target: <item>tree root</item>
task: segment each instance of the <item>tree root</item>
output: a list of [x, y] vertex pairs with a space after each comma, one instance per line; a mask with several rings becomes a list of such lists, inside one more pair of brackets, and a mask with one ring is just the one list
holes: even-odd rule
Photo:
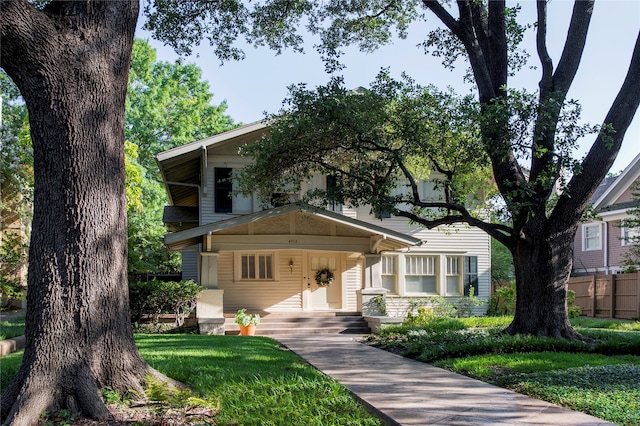
[[[12, 426], [31, 426], [37, 424], [43, 413], [54, 414], [65, 408], [75, 417], [84, 417], [101, 422], [113, 420], [113, 415], [105, 403], [97, 381], [86, 367], [78, 368], [72, 376], [63, 378], [68, 379], [63, 385], [50, 374], [40, 372], [39, 374], [21, 367], [13, 381], [6, 389], [1, 396], [2, 412], [3, 417], [6, 415], [3, 425]], [[144, 377], [136, 378], [139, 374], [130, 374], [128, 378], [120, 378], [129, 385], [128, 390], [133, 388], [144, 396], [142, 384]], [[167, 382], [178, 384], [165, 376]], [[149, 367], [148, 371], [156, 371]]]

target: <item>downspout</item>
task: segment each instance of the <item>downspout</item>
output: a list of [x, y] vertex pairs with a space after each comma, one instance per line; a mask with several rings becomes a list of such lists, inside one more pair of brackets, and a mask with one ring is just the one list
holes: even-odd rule
[[206, 197], [208, 192], [207, 177], [208, 160], [207, 155], [207, 149], [206, 145], [201, 145], [201, 177], [202, 191], [202, 195]]
[[603, 222], [604, 227], [603, 236], [603, 245], [604, 243], [603, 252], [603, 256], [605, 271], [605, 275], [609, 275], [610, 271], [609, 264], [609, 255], [608, 232], [608, 222], [604, 221]]

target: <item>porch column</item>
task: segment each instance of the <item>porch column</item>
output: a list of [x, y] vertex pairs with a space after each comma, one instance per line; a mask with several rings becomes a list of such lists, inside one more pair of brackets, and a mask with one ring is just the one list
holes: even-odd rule
[[218, 276], [217, 272], [218, 254], [217, 252], [199, 252], [200, 262], [200, 284], [208, 289], [218, 289]]
[[200, 278], [200, 285], [207, 288], [201, 292], [197, 303], [196, 314], [200, 334], [212, 334], [221, 335], [225, 333], [225, 321], [223, 311], [223, 296], [224, 290], [218, 289], [218, 278], [217, 269], [218, 253], [210, 252], [199, 252]]
[[365, 259], [365, 263], [363, 288], [381, 288], [381, 254], [373, 254], [369, 253], [364, 255]]

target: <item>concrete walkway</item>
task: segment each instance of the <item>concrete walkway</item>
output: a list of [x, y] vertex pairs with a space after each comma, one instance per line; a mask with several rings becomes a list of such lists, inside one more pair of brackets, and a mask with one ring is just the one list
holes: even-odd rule
[[522, 395], [424, 363], [419, 362], [359, 343], [354, 335], [311, 335], [307, 336], [281, 335], [272, 337], [345, 386], [389, 425], [542, 425], [612, 425], [603, 420]]

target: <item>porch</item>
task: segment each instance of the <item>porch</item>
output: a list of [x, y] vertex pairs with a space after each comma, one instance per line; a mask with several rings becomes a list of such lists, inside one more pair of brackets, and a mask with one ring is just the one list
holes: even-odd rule
[[[336, 312], [334, 320], [345, 313], [363, 312], [363, 293], [372, 286], [373, 273], [370, 269], [379, 263], [382, 252], [401, 249], [420, 244], [420, 240], [413, 237], [325, 210], [306, 206], [288, 205], [169, 234], [165, 238], [165, 243], [175, 251], [198, 246], [195, 251], [198, 282], [205, 287], [198, 302], [197, 315], [201, 333], [220, 334], [235, 326], [225, 318], [243, 308], [250, 312], [262, 312], [269, 315], [294, 315], [301, 324], [308, 313]], [[329, 323], [324, 319], [327, 329], [346, 327]]]
[[[340, 311], [338, 312], [280, 313], [270, 313], [266, 312], [260, 313], [262, 319], [256, 329], [256, 335], [266, 336], [271, 335], [303, 335], [326, 334], [366, 334], [371, 331], [367, 323], [359, 312], [346, 312]], [[224, 313], [225, 335], [239, 335], [239, 327], [234, 321], [235, 313]]]

